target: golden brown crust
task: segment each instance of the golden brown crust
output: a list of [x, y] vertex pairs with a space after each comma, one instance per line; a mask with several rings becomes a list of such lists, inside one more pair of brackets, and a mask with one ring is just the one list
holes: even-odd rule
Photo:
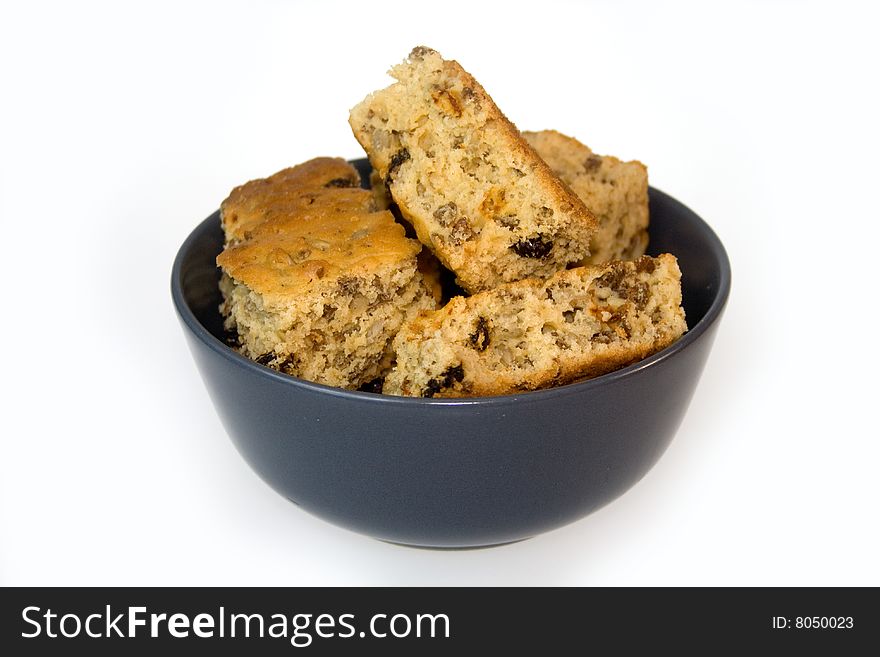
[[266, 178], [253, 180], [235, 188], [221, 205], [221, 221], [228, 243], [243, 239], [251, 228], [268, 218], [285, 214], [303, 205], [312, 204], [328, 195], [333, 202], [337, 202], [335, 191], [339, 189], [360, 187], [360, 177], [357, 171], [342, 158], [319, 157], [293, 167], [282, 170]]
[[349, 274], [361, 274], [414, 257], [421, 248], [417, 242], [406, 238], [404, 228], [395, 222], [390, 212], [371, 212], [363, 210], [372, 200], [369, 190], [341, 189], [333, 192], [340, 203], [326, 202], [299, 207], [295, 212], [276, 215], [253, 228], [245, 241], [228, 247], [217, 257], [217, 263], [232, 277], [262, 295], [298, 295], [314, 281]]

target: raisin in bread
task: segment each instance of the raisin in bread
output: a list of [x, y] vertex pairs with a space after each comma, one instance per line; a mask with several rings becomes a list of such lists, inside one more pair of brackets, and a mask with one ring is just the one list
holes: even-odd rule
[[561, 182], [504, 116], [480, 84], [455, 61], [447, 61], [430, 48], [416, 47], [406, 61], [390, 70], [397, 83], [372, 94], [350, 111], [350, 125], [405, 219], [413, 225], [418, 236], [456, 276], [461, 287], [472, 293], [526, 277], [546, 277], [588, 256], [590, 239], [596, 228], [596, 220], [576, 195]]
[[422, 313], [404, 325], [393, 342], [397, 365], [386, 379], [383, 392], [396, 395], [431, 397], [452, 397], [506, 394], [557, 385], [606, 373], [639, 360], [671, 344], [687, 330], [681, 302], [680, 272], [675, 258], [668, 254], [653, 258], [645, 256], [634, 262], [615, 262], [602, 266], [588, 266], [562, 271], [547, 280], [530, 279], [508, 284], [466, 298], [456, 297], [442, 309]]
[[[420, 270], [416, 261], [422, 245], [404, 236], [404, 229], [388, 211], [375, 211], [371, 191], [346, 186], [357, 177], [357, 172], [346, 164], [347, 169], [334, 171], [334, 178], [316, 186], [280, 172], [266, 182], [254, 181], [235, 191], [225, 204], [227, 233], [234, 238], [216, 260], [223, 272], [221, 287], [225, 299], [221, 307], [228, 330], [237, 332], [241, 353], [275, 369], [316, 382], [344, 388], [356, 388], [384, 374], [391, 362], [390, 342], [402, 324], [420, 310], [435, 308], [439, 295], [435, 273]], [[345, 179], [347, 185], [332, 182]]]
[[599, 156], [577, 140], [552, 130], [536, 132], [522, 132], [523, 136], [552, 169], [581, 199], [597, 218], [599, 226], [590, 243], [590, 255], [582, 264], [597, 264], [615, 260], [633, 260], [644, 254], [648, 241], [648, 225], [649, 221], [647, 168], [638, 161], [625, 162], [611, 156]]

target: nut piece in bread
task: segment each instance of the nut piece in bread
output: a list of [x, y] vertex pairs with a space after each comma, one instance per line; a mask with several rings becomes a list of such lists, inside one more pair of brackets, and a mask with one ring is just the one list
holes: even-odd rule
[[671, 344], [687, 330], [681, 302], [680, 272], [675, 257], [665, 254], [655, 258], [644, 256], [634, 262], [613, 262], [603, 266], [588, 266], [562, 271], [546, 280], [526, 279], [467, 297], [456, 297], [440, 310], [424, 312], [404, 325], [393, 342], [396, 358], [395, 368], [386, 379], [383, 392], [396, 395], [427, 397], [450, 397], [499, 395], [538, 389], [604, 374], [642, 359]]
[[350, 111], [350, 126], [403, 215], [414, 227], [418, 237], [456, 276], [460, 286], [471, 293], [528, 277], [546, 277], [587, 257], [596, 221], [580, 199], [558, 179], [493, 102], [482, 86], [455, 61], [447, 61], [430, 48], [416, 47], [406, 61], [389, 72], [398, 82], [372, 94]]
[[435, 274], [423, 275], [416, 263], [421, 244], [404, 236], [404, 229], [388, 211], [375, 211], [371, 191], [331, 182], [359, 180], [353, 167], [325, 158], [319, 168], [325, 175], [307, 181], [283, 171], [263, 181], [254, 181], [236, 189], [223, 205], [228, 237], [233, 238], [216, 260], [224, 275], [220, 284], [225, 299], [221, 307], [227, 329], [237, 332], [241, 353], [279, 371], [331, 386], [357, 388], [384, 374], [390, 364], [390, 342], [404, 321], [422, 310], [437, 307]]
[[523, 136], [552, 169], [581, 199], [597, 218], [599, 226], [590, 243], [590, 255], [582, 264], [598, 264], [614, 260], [634, 260], [644, 254], [647, 246], [649, 217], [647, 168], [639, 161], [625, 162], [611, 156], [600, 156], [577, 140], [552, 130], [536, 132], [522, 132]]

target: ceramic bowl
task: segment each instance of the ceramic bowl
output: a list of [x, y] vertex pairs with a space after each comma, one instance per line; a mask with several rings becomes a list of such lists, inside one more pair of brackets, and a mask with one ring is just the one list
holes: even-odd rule
[[[459, 399], [403, 398], [337, 389], [281, 374], [239, 355], [224, 343], [215, 259], [223, 244], [217, 211], [199, 224], [182, 245], [172, 268], [172, 295], [189, 347], [222, 423], [242, 457], [272, 488], [305, 510], [334, 524], [384, 540], [418, 546], [453, 548], [485, 546], [524, 539], [574, 522], [623, 494], [647, 473], [667, 448], [685, 414], [708, 357], [729, 293], [731, 278], [729, 260], [718, 237], [702, 219], [675, 199], [653, 188], [650, 192], [650, 255], [669, 251], [678, 257], [682, 272], [683, 302], [690, 330], [670, 347], [636, 364], [594, 379], [545, 390], [507, 396]], [[364, 159], [356, 164], [364, 174], [369, 167]]]

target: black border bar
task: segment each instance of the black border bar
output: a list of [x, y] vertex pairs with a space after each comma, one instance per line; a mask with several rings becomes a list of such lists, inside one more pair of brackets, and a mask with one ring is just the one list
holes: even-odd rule
[[[364, 653], [438, 655], [488, 647], [541, 654], [568, 654], [573, 648], [583, 655], [602, 645], [626, 652], [651, 646], [657, 649], [713, 651], [720, 649], [826, 650], [845, 655], [861, 646], [878, 645], [880, 610], [876, 588], [494, 588], [428, 588], [0, 588], [0, 646], [13, 649], [5, 655], [66, 654], [75, 649], [91, 655], [116, 655], [142, 651], [172, 655], [231, 647], [242, 654], [359, 654]], [[59, 618], [74, 613], [82, 624], [93, 613], [93, 634], [105, 630], [108, 605], [114, 618], [132, 607], [144, 607], [134, 616], [148, 624], [136, 627], [136, 637], [89, 638], [82, 629], [76, 638], [47, 638], [46, 631], [59, 632]], [[273, 620], [279, 634], [283, 618], [288, 624], [285, 637], [241, 637], [244, 620], [238, 618], [238, 637], [228, 637], [231, 614], [262, 615], [265, 635]], [[149, 636], [150, 614], [185, 614], [187, 621], [178, 623], [178, 633], [192, 629], [194, 617], [205, 613], [200, 626], [204, 635], [213, 622], [213, 637], [201, 639], [192, 630], [185, 639], [170, 636], [165, 620], [158, 621], [158, 638]], [[416, 618], [438, 618], [432, 639], [430, 626], [423, 623], [423, 636], [414, 636]], [[25, 639], [22, 634], [36, 632], [38, 625], [23, 618], [26, 608], [28, 617], [39, 622], [40, 636]], [[298, 646], [291, 645], [295, 615], [300, 626]], [[394, 637], [387, 626], [396, 615], [394, 633], [401, 634], [410, 626], [408, 637]], [[225, 639], [217, 637], [219, 617], [225, 615]], [[78, 623], [72, 617], [66, 621], [66, 631], [72, 634]], [[55, 615], [47, 629], [43, 615], [50, 610]], [[126, 616], [114, 626], [127, 631]], [[371, 637], [372, 628], [386, 637]], [[320, 632], [315, 625], [323, 613]]]

